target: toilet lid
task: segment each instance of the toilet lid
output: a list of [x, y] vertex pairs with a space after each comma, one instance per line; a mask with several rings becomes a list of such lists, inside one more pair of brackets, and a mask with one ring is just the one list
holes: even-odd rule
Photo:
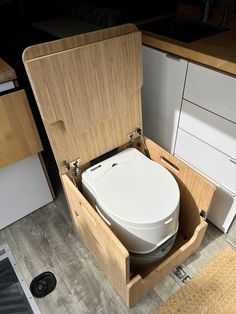
[[179, 203], [179, 189], [176, 181], [169, 171], [159, 164], [149, 159], [136, 149], [130, 148], [118, 154], [87, 170], [82, 179], [87, 186], [96, 198], [97, 202], [106, 214], [119, 223], [139, 227], [155, 227], [171, 216], [178, 207]]

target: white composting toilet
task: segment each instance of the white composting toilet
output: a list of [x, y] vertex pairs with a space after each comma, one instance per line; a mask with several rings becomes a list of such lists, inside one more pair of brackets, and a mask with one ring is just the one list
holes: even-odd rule
[[82, 173], [82, 186], [83, 192], [91, 204], [113, 231], [135, 259], [141, 261], [152, 261], [164, 256], [168, 252], [172, 246], [178, 229], [179, 203], [180, 197], [179, 188], [175, 179], [169, 171], [159, 164], [151, 160], [134, 148], [129, 148], [89, 168]]

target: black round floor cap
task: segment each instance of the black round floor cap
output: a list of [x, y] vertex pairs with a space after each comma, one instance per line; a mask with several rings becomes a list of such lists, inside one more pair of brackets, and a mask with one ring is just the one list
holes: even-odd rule
[[30, 290], [33, 296], [39, 298], [41, 298], [47, 295], [55, 289], [57, 281], [55, 276], [52, 272], [46, 271], [48, 272], [44, 272], [33, 279], [30, 285]]

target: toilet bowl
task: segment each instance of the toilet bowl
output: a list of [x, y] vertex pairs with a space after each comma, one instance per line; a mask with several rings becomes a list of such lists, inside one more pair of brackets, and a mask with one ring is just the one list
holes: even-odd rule
[[129, 148], [89, 168], [82, 173], [82, 185], [83, 193], [91, 204], [125, 246], [129, 252], [137, 256], [137, 254], [148, 254], [152, 252], [158, 252], [158, 248], [163, 247], [167, 242], [168, 248], [167, 253], [172, 245], [178, 229], [179, 206], [180, 194], [178, 184], [173, 176], [169, 171], [159, 164], [151, 160], [135, 148]]

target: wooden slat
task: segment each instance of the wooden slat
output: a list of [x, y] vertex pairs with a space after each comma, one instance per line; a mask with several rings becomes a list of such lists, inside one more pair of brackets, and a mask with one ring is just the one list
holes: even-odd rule
[[14, 80], [16, 79], [16, 74], [14, 69], [7, 64], [4, 60], [0, 58], [0, 83], [1, 83]]
[[63, 161], [69, 161], [80, 158], [82, 165], [110, 150], [127, 142], [128, 134], [138, 126], [142, 126], [141, 115], [141, 101], [140, 92], [142, 84], [141, 49], [141, 39], [140, 32], [133, 32], [128, 34], [96, 42], [91, 45], [82, 46], [25, 62], [27, 71], [50, 141], [60, 173], [65, 173]]
[[4, 167], [28, 156], [36, 154], [43, 150], [42, 146], [37, 130], [29, 105], [24, 89], [16, 92], [7, 94], [0, 97], [0, 168]]

